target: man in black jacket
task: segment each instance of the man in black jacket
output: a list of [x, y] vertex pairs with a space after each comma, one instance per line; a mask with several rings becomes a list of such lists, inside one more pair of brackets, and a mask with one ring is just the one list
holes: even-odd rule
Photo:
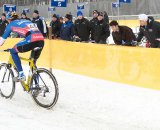
[[116, 45], [123, 45], [130, 46], [134, 45], [134, 40], [135, 42], [136, 38], [131, 28], [130, 28], [126, 26], [118, 26], [120, 25], [116, 22], [118, 21], [111, 21], [110, 24], [111, 30], [112, 28], [112, 33], [113, 39]]
[[80, 11], [78, 11], [77, 14], [77, 20], [75, 20], [74, 26], [74, 30], [75, 38], [79, 38], [80, 40], [81, 41], [88, 42], [90, 33], [90, 28], [89, 21], [85, 18], [83, 17], [83, 13]]
[[98, 19], [97, 19], [99, 12], [96, 10], [94, 10], [93, 13], [93, 19], [90, 20], [90, 24], [91, 32], [91, 40], [94, 41], [95, 39], [94, 40], [95, 28], [95, 24], [97, 23]]
[[149, 42], [150, 43], [150, 47], [153, 48], [160, 48], [160, 23], [156, 21], [153, 21], [155, 20], [151, 17], [149, 17], [145, 14], [141, 14], [139, 15], [140, 27], [140, 32], [138, 34], [137, 41], [140, 42], [143, 36], [145, 36]]
[[106, 41], [107, 39], [110, 35], [109, 25], [107, 23], [103, 18], [103, 14], [101, 11], [98, 16], [98, 20], [95, 24], [95, 29], [94, 38], [96, 43], [99, 43], [106, 44]]
[[3, 12], [0, 20], [0, 36], [2, 36], [4, 32], [7, 25], [8, 25], [8, 21], [6, 19], [6, 14], [4, 13]]
[[32, 22], [37, 24], [37, 26], [40, 31], [43, 35], [45, 37], [47, 37], [47, 26], [45, 21], [44, 18], [40, 17], [39, 15], [39, 11], [38, 10], [34, 10], [33, 14], [33, 18]]
[[50, 24], [52, 32], [52, 38], [59, 38], [60, 36], [60, 30], [62, 25], [59, 20], [58, 16], [55, 14], [53, 14], [52, 18], [52, 22], [51, 20]]

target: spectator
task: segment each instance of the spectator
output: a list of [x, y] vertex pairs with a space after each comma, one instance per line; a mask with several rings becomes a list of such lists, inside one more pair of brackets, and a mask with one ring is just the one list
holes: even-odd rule
[[98, 16], [98, 20], [95, 24], [95, 31], [94, 38], [96, 43], [99, 43], [106, 44], [106, 41], [107, 39], [110, 35], [109, 25], [107, 23], [103, 18], [103, 14], [101, 11]]
[[62, 26], [63, 22], [63, 17], [60, 17], [59, 20]]
[[45, 21], [44, 18], [40, 17], [39, 14], [38, 10], [34, 10], [33, 17], [33, 18], [32, 22], [37, 24], [38, 27], [40, 31], [43, 35], [45, 37], [47, 37], [47, 26]]
[[109, 23], [109, 19], [108, 15], [106, 11], [104, 11], [104, 19], [107, 23], [108, 25]]
[[72, 16], [70, 14], [66, 14], [66, 16], [64, 18], [64, 23], [62, 25], [60, 33], [60, 38], [63, 40], [71, 41], [73, 37], [74, 33], [74, 26], [72, 20], [71, 22]]
[[74, 26], [75, 24], [74, 28], [75, 38], [79, 38], [81, 42], [82, 41], [88, 42], [90, 33], [90, 29], [89, 22], [86, 18], [83, 17], [83, 13], [80, 11], [78, 11], [77, 14], [77, 20], [75, 20], [75, 22]]
[[59, 20], [57, 15], [55, 14], [53, 14], [52, 18], [52, 22], [51, 20], [50, 24], [52, 32], [52, 38], [59, 38], [60, 37], [60, 33], [61, 25], [62, 25]]
[[6, 19], [6, 14], [4, 13], [2, 13], [2, 15], [0, 19], [0, 36], [2, 36], [4, 32], [7, 25], [8, 25], [8, 21]]
[[136, 40], [136, 38], [131, 28], [130, 28], [126, 26], [118, 26], [120, 25], [116, 22], [118, 21], [111, 21], [110, 24], [111, 30], [112, 28], [112, 33], [113, 39], [115, 43], [115, 44], [120, 45], [125, 45], [129, 46], [133, 45], [134, 42], [132, 42]]
[[24, 12], [22, 12], [21, 17], [21, 19], [25, 19], [31, 21], [31, 19], [27, 17], [26, 13]]
[[94, 10], [93, 13], [93, 19], [90, 20], [90, 24], [91, 32], [91, 39], [94, 43], [95, 38], [94, 40], [95, 27], [96, 22], [97, 24], [98, 18], [97, 20], [98, 14], [99, 12], [96, 10]]
[[72, 17], [70, 18], [72, 22], [73, 19], [73, 16], [71, 12], [67, 13]]
[[149, 42], [150, 43], [150, 47], [153, 48], [160, 48], [160, 23], [156, 21], [154, 21], [153, 17], [149, 17], [145, 14], [141, 14], [139, 15], [140, 25], [140, 30], [138, 34], [137, 41], [140, 42], [143, 36], [145, 36]]

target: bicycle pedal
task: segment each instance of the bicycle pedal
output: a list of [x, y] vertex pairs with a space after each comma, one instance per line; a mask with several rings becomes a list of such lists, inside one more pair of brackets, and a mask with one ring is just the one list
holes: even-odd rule
[[41, 93], [41, 90], [33, 90], [32, 93], [33, 96], [36, 97]]
[[13, 81], [16, 82], [26, 81], [26, 77], [25, 76], [23, 77], [15, 77], [14, 76]]

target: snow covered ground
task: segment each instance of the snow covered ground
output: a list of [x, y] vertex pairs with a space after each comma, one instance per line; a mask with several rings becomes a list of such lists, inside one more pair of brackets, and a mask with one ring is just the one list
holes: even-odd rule
[[0, 130], [160, 130], [160, 91], [153, 90], [136, 87], [102, 80], [73, 74], [58, 70], [54, 70], [53, 72], [56, 77], [59, 84], [60, 95], [56, 106], [49, 110], [44, 109], [36, 105], [30, 96], [30, 95], [23, 91], [23, 90], [19, 83], [17, 84], [16, 88], [16, 92], [12, 100], [7, 100], [1, 97], [0, 98]]

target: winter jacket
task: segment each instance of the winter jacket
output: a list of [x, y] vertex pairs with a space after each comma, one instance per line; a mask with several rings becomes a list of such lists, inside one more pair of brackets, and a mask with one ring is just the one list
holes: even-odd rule
[[79, 19], [75, 20], [74, 27], [74, 34], [80, 38], [82, 42], [83, 41], [88, 41], [89, 39], [90, 32], [90, 28], [89, 21], [87, 19], [83, 18], [84, 19]]
[[98, 19], [96, 18], [92, 18], [94, 19], [90, 20], [90, 24], [91, 34], [91, 40], [96, 40], [94, 39], [95, 31], [95, 24], [97, 23]]
[[45, 37], [47, 37], [47, 26], [45, 20], [43, 18], [38, 16], [37, 18], [33, 18], [32, 22], [37, 24], [37, 26], [40, 31], [43, 35]]
[[113, 39], [115, 43], [115, 44], [120, 45], [132, 45], [132, 41], [135, 41], [136, 39], [136, 38], [131, 28], [130, 28], [126, 26], [117, 26], [119, 27], [119, 31], [117, 32], [112, 32]]
[[152, 48], [156, 48], [160, 47], [160, 41], [156, 40], [159, 39], [160, 39], [160, 22], [154, 21], [154, 20], [149, 18], [147, 22], [147, 26], [142, 26], [141, 25], [140, 30], [138, 34], [137, 41], [140, 42], [144, 35], [146, 37], [150, 44], [151, 49]]
[[60, 38], [63, 40], [71, 41], [74, 34], [74, 26], [72, 21], [68, 21], [63, 24], [62, 25], [60, 32]]
[[94, 38], [96, 43], [104, 43], [105, 45], [106, 41], [106, 40], [110, 35], [109, 25], [105, 22], [107, 21], [102, 20], [101, 21], [97, 21], [95, 24], [95, 29]]
[[62, 24], [58, 21], [60, 20], [55, 20], [57, 21], [51, 21], [50, 24], [52, 32], [52, 33], [54, 36], [55, 37], [59, 37], [60, 35], [60, 31]]
[[5, 30], [7, 25], [8, 25], [8, 21], [7, 20], [3, 21], [2, 20], [1, 18], [0, 21], [0, 36], [2, 36]]

